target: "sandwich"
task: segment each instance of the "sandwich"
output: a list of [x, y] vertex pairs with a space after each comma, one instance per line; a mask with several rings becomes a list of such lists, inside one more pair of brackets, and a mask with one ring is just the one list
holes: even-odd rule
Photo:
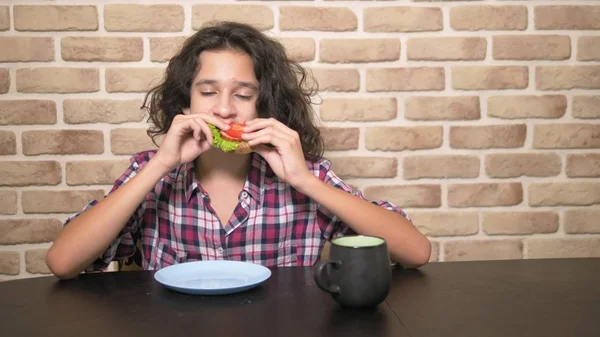
[[244, 154], [253, 152], [253, 149], [249, 146], [247, 142], [241, 138], [245, 124], [232, 123], [230, 129], [226, 131], [222, 131], [214, 125], [208, 124], [211, 130], [213, 138], [213, 146], [220, 149], [225, 152], [231, 152], [239, 154]]

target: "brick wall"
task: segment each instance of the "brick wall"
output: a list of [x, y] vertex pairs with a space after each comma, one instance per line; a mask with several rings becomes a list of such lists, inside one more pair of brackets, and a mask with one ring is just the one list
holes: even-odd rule
[[43, 256], [67, 216], [79, 210], [90, 199], [100, 197], [123, 170], [131, 153], [151, 147], [143, 114], [138, 110], [143, 93], [159, 79], [169, 57], [187, 36], [209, 19], [229, 19], [251, 23], [282, 39], [292, 56], [310, 68], [320, 83], [323, 104], [316, 108], [321, 117], [328, 152], [338, 174], [373, 198], [385, 198], [409, 210], [419, 228], [435, 242], [432, 261], [600, 256], [600, 99], [600, 4], [592, 1], [401, 1], [177, 1], [148, 1], [144, 4], [119, 4], [114, 1], [62, 1], [19, 1], [19, 5], [0, 5], [0, 280], [47, 274]]

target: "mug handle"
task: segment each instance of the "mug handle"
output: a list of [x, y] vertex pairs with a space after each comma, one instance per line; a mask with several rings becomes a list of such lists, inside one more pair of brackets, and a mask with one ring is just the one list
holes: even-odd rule
[[[325, 260], [319, 260], [315, 267], [314, 279], [319, 288], [323, 290], [332, 294], [340, 294], [340, 286], [331, 284], [331, 269], [332, 268], [339, 269], [342, 263], [338, 259], [337, 261]], [[331, 268], [329, 268], [325, 268], [329, 266], [331, 265]], [[325, 275], [323, 274], [325, 270]]]

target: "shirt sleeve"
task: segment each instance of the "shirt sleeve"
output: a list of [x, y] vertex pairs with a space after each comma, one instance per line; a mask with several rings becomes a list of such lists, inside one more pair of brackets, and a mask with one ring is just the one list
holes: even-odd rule
[[[89, 272], [104, 271], [113, 260], [118, 260], [128, 258], [134, 255], [136, 251], [136, 241], [139, 236], [139, 229], [145, 208], [145, 199], [137, 208], [114, 240], [107, 248], [102, 255], [97, 258], [85, 271]], [[135, 156], [130, 161], [130, 165], [126, 170], [114, 183], [108, 194], [108, 196], [136, 175], [140, 169], [140, 164]], [[91, 208], [99, 202], [99, 200], [92, 200], [79, 212], [67, 218], [64, 224], [65, 227], [73, 220], [87, 210]]]
[[[398, 213], [412, 223], [411, 219], [405, 211], [390, 202], [383, 200], [368, 200], [361, 191], [347, 184], [334, 173], [330, 168], [331, 165], [329, 161], [325, 160], [321, 164], [318, 173], [319, 178], [327, 184], [353, 195], [363, 200], [371, 202], [371, 203], [384, 208], [390, 211]], [[319, 205], [318, 208], [318, 221], [322, 229], [323, 235], [329, 241], [338, 237], [349, 234], [356, 234], [353, 230], [336, 216], [323, 206]]]

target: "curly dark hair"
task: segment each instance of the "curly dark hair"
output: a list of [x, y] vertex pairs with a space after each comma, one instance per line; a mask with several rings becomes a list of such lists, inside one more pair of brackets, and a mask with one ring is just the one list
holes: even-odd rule
[[183, 109], [190, 107], [190, 92], [193, 80], [197, 73], [200, 52], [207, 50], [223, 50], [230, 49], [246, 53], [253, 61], [255, 75], [259, 83], [259, 91], [256, 107], [258, 118], [274, 118], [299, 133], [304, 154], [307, 159], [315, 161], [321, 159], [323, 154], [323, 142], [319, 130], [313, 120], [312, 98], [318, 91], [317, 83], [307, 71], [297, 63], [289, 59], [282, 44], [249, 25], [232, 22], [208, 23], [186, 41], [180, 51], [169, 61], [164, 80], [147, 93], [142, 107], [148, 110], [151, 127], [147, 132], [155, 144], [158, 136], [167, 133], [175, 116], [182, 113]]

